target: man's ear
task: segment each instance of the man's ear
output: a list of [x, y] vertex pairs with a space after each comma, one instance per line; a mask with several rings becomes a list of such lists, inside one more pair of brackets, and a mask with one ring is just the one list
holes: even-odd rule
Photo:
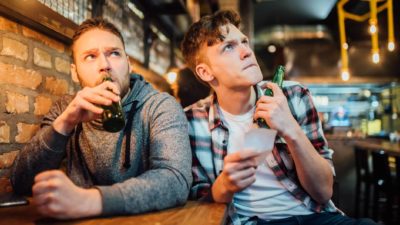
[[197, 65], [195, 69], [196, 73], [200, 78], [202, 80], [207, 83], [210, 82], [216, 78], [213, 76], [211, 68], [206, 64], [205, 63], [201, 63]]
[[133, 72], [132, 70], [132, 66], [130, 60], [129, 61], [129, 57], [127, 54], [126, 58], [127, 56], [128, 68], [128, 72], [129, 74]]
[[79, 83], [79, 81], [78, 74], [76, 69], [76, 65], [72, 63], [71, 65], [70, 63], [70, 67], [71, 77], [74, 82]]

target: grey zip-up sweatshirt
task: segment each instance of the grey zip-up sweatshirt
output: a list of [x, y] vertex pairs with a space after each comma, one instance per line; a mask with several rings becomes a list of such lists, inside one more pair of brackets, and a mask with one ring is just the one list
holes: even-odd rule
[[[55, 131], [52, 126], [52, 122], [62, 113], [74, 96], [65, 96], [55, 103], [48, 114], [43, 119], [40, 130], [24, 148], [15, 160], [11, 180], [15, 192], [21, 194], [30, 194], [35, 175], [46, 170], [59, 168], [62, 161], [66, 158], [66, 171], [68, 176], [76, 185], [87, 188], [96, 187], [101, 191], [102, 199], [103, 215], [133, 214], [162, 209], [171, 207], [185, 203], [188, 195], [192, 180], [191, 169], [191, 154], [187, 130], [187, 121], [182, 109], [173, 97], [165, 93], [160, 93], [155, 90], [138, 75], [131, 75], [131, 92], [122, 104], [126, 117], [132, 119], [130, 129], [126, 128], [118, 133], [110, 133], [103, 130], [100, 121], [94, 121], [78, 125], [69, 136], [65, 136]], [[130, 147], [126, 148], [126, 133], [130, 133]]]

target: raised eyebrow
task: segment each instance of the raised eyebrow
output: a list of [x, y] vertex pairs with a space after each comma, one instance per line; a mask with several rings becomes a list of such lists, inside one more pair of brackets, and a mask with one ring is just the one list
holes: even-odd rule
[[234, 45], [238, 43], [238, 41], [234, 39], [227, 40], [227, 39], [223, 41], [222, 44], [224, 46], [227, 44], [233, 44]]
[[106, 48], [107, 51], [112, 51], [116, 50], [121, 51], [122, 49], [118, 47], [109, 47], [111, 48]]
[[97, 54], [98, 52], [98, 50], [96, 49], [90, 49], [88, 50], [87, 50], [83, 52], [79, 55], [84, 56], [91, 54]]

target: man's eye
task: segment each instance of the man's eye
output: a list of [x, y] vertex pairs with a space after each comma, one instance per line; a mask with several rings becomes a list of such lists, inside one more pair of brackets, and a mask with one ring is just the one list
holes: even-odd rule
[[121, 53], [118, 51], [113, 51], [109, 54], [112, 56], [121, 56]]
[[246, 39], [241, 42], [244, 44], [249, 44], [249, 41]]
[[90, 55], [86, 55], [84, 58], [84, 60], [91, 60], [95, 59], [95, 55], [93, 54], [88, 54]]
[[227, 44], [223, 49], [223, 51], [227, 51], [232, 50], [234, 46], [231, 44]]

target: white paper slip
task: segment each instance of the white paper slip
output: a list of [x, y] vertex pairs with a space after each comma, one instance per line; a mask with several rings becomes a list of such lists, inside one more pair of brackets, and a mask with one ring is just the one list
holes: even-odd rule
[[272, 151], [274, 145], [275, 139], [277, 132], [276, 130], [261, 128], [257, 128], [259, 129], [252, 129], [248, 132], [245, 134], [244, 141], [244, 149], [254, 150], [260, 153], [257, 160], [260, 163], [264, 160], [268, 152]]

